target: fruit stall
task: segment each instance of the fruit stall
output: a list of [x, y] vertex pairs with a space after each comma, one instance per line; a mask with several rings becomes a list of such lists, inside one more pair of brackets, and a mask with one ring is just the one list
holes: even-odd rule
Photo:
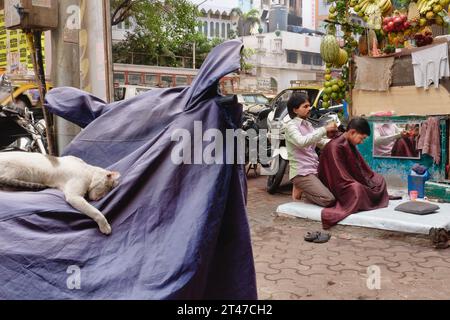
[[[450, 113], [445, 103], [450, 103], [450, 85], [447, 77], [440, 78], [438, 86], [434, 86], [429, 90], [417, 86], [414, 77], [413, 55], [417, 52], [448, 42], [450, 38], [444, 35], [448, 34], [450, 20], [449, 11], [450, 0], [341, 0], [329, 0], [330, 5], [327, 30], [327, 35], [323, 37], [321, 45], [321, 55], [326, 64], [324, 85], [328, 93], [324, 97], [325, 107], [336, 101], [341, 102], [345, 100], [348, 104], [350, 115], [368, 115], [373, 112], [382, 111], [390, 111], [398, 115], [416, 114], [420, 115], [441, 114]], [[375, 83], [373, 88], [369, 87], [374, 78], [372, 73], [363, 75], [363, 67], [358, 62], [372, 65], [369, 71], [374, 70], [390, 57], [392, 64], [387, 70], [388, 76], [384, 80], [388, 85], [378, 89]], [[355, 24], [355, 18], [364, 21], [363, 25]]]
[[381, 156], [376, 154], [375, 138], [373, 134], [359, 149], [369, 165], [384, 176], [391, 185], [406, 187], [408, 174], [413, 164], [419, 163], [429, 168], [433, 180], [442, 181], [448, 178], [450, 94], [449, 35], [450, 31], [449, 0], [330, 0], [327, 34], [323, 37], [320, 50], [322, 58], [326, 62], [325, 81], [324, 86], [328, 91], [323, 100], [330, 105], [336, 101], [345, 102], [348, 106], [348, 114], [352, 116], [367, 115], [374, 135], [378, 127], [395, 125], [404, 129], [417, 124], [421, 129], [431, 116], [438, 119], [439, 133], [440, 163], [424, 152], [415, 155], [393, 156]]

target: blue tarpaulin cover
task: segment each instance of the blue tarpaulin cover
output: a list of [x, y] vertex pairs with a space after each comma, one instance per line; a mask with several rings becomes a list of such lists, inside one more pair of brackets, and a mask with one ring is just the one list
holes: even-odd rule
[[202, 121], [203, 132], [209, 129], [218, 129], [225, 135], [225, 129], [237, 129], [242, 111], [240, 105], [225, 107], [217, 103], [219, 78], [240, 68], [241, 41], [231, 40], [215, 48], [207, 58], [191, 86], [185, 87], [153, 90], [127, 100], [108, 104], [89, 94], [74, 88], [56, 88], [47, 95], [46, 104], [50, 111], [85, 128], [64, 151], [64, 155], [78, 156], [88, 163], [121, 172], [121, 184], [99, 202], [91, 202], [105, 214], [112, 227], [112, 233], [109, 237], [100, 233], [96, 223], [67, 204], [61, 191], [48, 189], [40, 192], [0, 192], [0, 299], [256, 299], [256, 283], [249, 228], [245, 206], [247, 188], [243, 166], [233, 164], [174, 164], [170, 155], [178, 143], [170, 137], [178, 129], [186, 129], [194, 136], [194, 121]]

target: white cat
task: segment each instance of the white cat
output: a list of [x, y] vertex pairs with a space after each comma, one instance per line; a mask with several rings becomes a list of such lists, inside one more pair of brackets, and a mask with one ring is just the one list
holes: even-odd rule
[[120, 173], [116, 172], [108, 171], [102, 168], [89, 165], [79, 158], [71, 156], [59, 157], [48, 156], [37, 153], [15, 152], [4, 152], [0, 154], [0, 190], [7, 188], [35, 190], [44, 189], [48, 187], [58, 189], [64, 193], [66, 200], [71, 206], [90, 217], [97, 223], [101, 232], [107, 235], [111, 233], [111, 228], [107, 220], [101, 212], [85, 200], [84, 196], [87, 195], [89, 200], [97, 201], [104, 197], [110, 190], [117, 186]]

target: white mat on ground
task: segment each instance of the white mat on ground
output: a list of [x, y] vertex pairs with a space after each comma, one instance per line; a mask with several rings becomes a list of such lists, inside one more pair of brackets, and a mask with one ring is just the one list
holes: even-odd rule
[[[352, 214], [338, 224], [373, 228], [392, 231], [406, 232], [409, 233], [428, 234], [431, 227], [440, 228], [444, 228], [450, 231], [450, 204], [446, 203], [439, 203], [440, 210], [435, 213], [427, 215], [417, 215], [395, 211], [394, 208], [405, 201], [391, 201], [387, 208], [378, 209], [370, 211], [360, 212]], [[322, 208], [313, 204], [302, 202], [291, 202], [279, 206], [277, 209], [277, 214], [282, 214], [319, 221], [321, 221], [321, 214]]]

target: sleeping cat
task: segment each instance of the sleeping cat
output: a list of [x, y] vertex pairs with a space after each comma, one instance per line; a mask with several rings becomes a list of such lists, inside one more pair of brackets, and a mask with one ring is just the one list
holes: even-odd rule
[[87, 195], [89, 200], [97, 201], [104, 197], [110, 190], [117, 186], [120, 173], [116, 172], [108, 171], [99, 167], [91, 166], [80, 159], [72, 156], [58, 157], [48, 156], [37, 153], [15, 152], [5, 152], [0, 154], [0, 189], [29, 190], [39, 190], [47, 188], [53, 188], [58, 189], [64, 193], [66, 201], [74, 208], [92, 218], [98, 225], [101, 232], [107, 235], [111, 233], [111, 228], [107, 220], [101, 212], [85, 200], [84, 196]]

